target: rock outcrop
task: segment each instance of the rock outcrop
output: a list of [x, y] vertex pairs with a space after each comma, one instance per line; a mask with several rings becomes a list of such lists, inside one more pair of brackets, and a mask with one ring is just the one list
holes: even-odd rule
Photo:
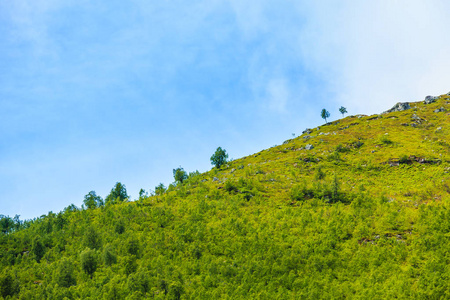
[[424, 104], [430, 104], [434, 102], [435, 102], [438, 97], [432, 96], [428, 95], [430, 96], [426, 96], [424, 102]]
[[409, 109], [410, 109], [410, 104], [407, 102], [399, 102], [396, 104], [390, 109], [384, 112], [382, 113], [384, 114], [399, 111], [403, 111]]

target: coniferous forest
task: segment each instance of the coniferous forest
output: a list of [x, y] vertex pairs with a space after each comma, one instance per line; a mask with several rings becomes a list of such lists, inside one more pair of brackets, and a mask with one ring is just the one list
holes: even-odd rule
[[355, 298], [360, 299], [450, 299], [450, 96], [446, 94], [438, 97], [429, 97], [424, 101], [399, 104], [385, 113], [369, 116], [362, 115], [350, 116], [305, 131], [300, 135], [279, 145], [245, 157], [228, 161], [225, 150], [220, 147], [212, 157], [213, 167], [207, 173], [189, 172], [180, 167], [174, 170], [174, 182], [167, 187], [161, 184], [149, 193], [142, 190], [138, 199], [129, 199], [125, 183], [116, 183], [104, 198], [88, 190], [81, 206], [71, 205], [60, 212], [52, 212], [32, 220], [22, 220], [17, 216], [1, 216], [0, 253], [0, 299], [333, 299]]

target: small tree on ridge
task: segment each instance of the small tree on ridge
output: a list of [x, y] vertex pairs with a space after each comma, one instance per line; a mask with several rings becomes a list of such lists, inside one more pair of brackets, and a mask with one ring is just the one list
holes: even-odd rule
[[215, 166], [217, 169], [221, 169], [219, 168], [226, 163], [227, 163], [228, 154], [227, 154], [225, 149], [223, 149], [220, 147], [218, 147], [214, 154], [211, 156], [210, 161], [211, 159], [211, 164]]
[[324, 108], [323, 110], [322, 108], [321, 115], [321, 116], [325, 121], [327, 124], [327, 118], [331, 117], [330, 116], [330, 113]]
[[343, 116], [344, 118], [344, 114], [348, 112], [347, 111], [345, 107], [341, 106], [339, 109], [339, 111]]

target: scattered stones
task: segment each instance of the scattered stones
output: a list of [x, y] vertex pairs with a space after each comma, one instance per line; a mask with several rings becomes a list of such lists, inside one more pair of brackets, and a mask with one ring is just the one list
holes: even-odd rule
[[444, 107], [442, 107], [433, 111], [436, 113], [443, 112], [445, 112], [446, 111]]
[[441, 131], [442, 129], [442, 127], [439, 127], [435, 130], [437, 131]]
[[308, 143], [305, 147], [306, 150], [312, 150], [314, 148], [313, 145], [309, 144]]
[[236, 170], [234, 167], [231, 171], [231, 173], [234, 173]]
[[289, 139], [285, 141], [284, 140], [283, 145], [287, 144], [293, 140], [291, 139]]
[[304, 134], [311, 134], [312, 132], [312, 130], [308, 128], [306, 129], [301, 133]]
[[424, 102], [424, 104], [430, 104], [434, 102], [435, 102], [438, 97], [432, 96], [426, 96]]
[[213, 181], [215, 182], [220, 180], [216, 177], [213, 177]]
[[304, 139], [308, 139], [312, 137], [309, 135], [307, 135], [302, 138]]
[[201, 181], [202, 183], [207, 181], [207, 179], [202, 179]]

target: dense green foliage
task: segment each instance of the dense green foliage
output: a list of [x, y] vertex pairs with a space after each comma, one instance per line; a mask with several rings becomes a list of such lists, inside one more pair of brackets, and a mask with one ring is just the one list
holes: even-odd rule
[[[2, 232], [0, 236], [0, 296], [16, 299], [140, 299], [337, 299], [352, 298], [375, 299], [441, 299], [449, 298], [450, 200], [450, 120], [447, 112], [435, 113], [436, 108], [448, 107], [449, 97], [444, 95], [433, 104], [413, 103], [410, 110], [374, 116], [352, 116], [322, 126], [280, 145], [234, 161], [205, 173], [193, 172], [167, 189], [162, 185], [156, 195], [141, 194], [138, 201], [127, 202], [115, 193], [100, 207], [79, 209], [72, 205], [59, 214], [52, 213], [24, 222], [1, 216]], [[305, 150], [305, 144], [315, 145], [312, 150]]]

